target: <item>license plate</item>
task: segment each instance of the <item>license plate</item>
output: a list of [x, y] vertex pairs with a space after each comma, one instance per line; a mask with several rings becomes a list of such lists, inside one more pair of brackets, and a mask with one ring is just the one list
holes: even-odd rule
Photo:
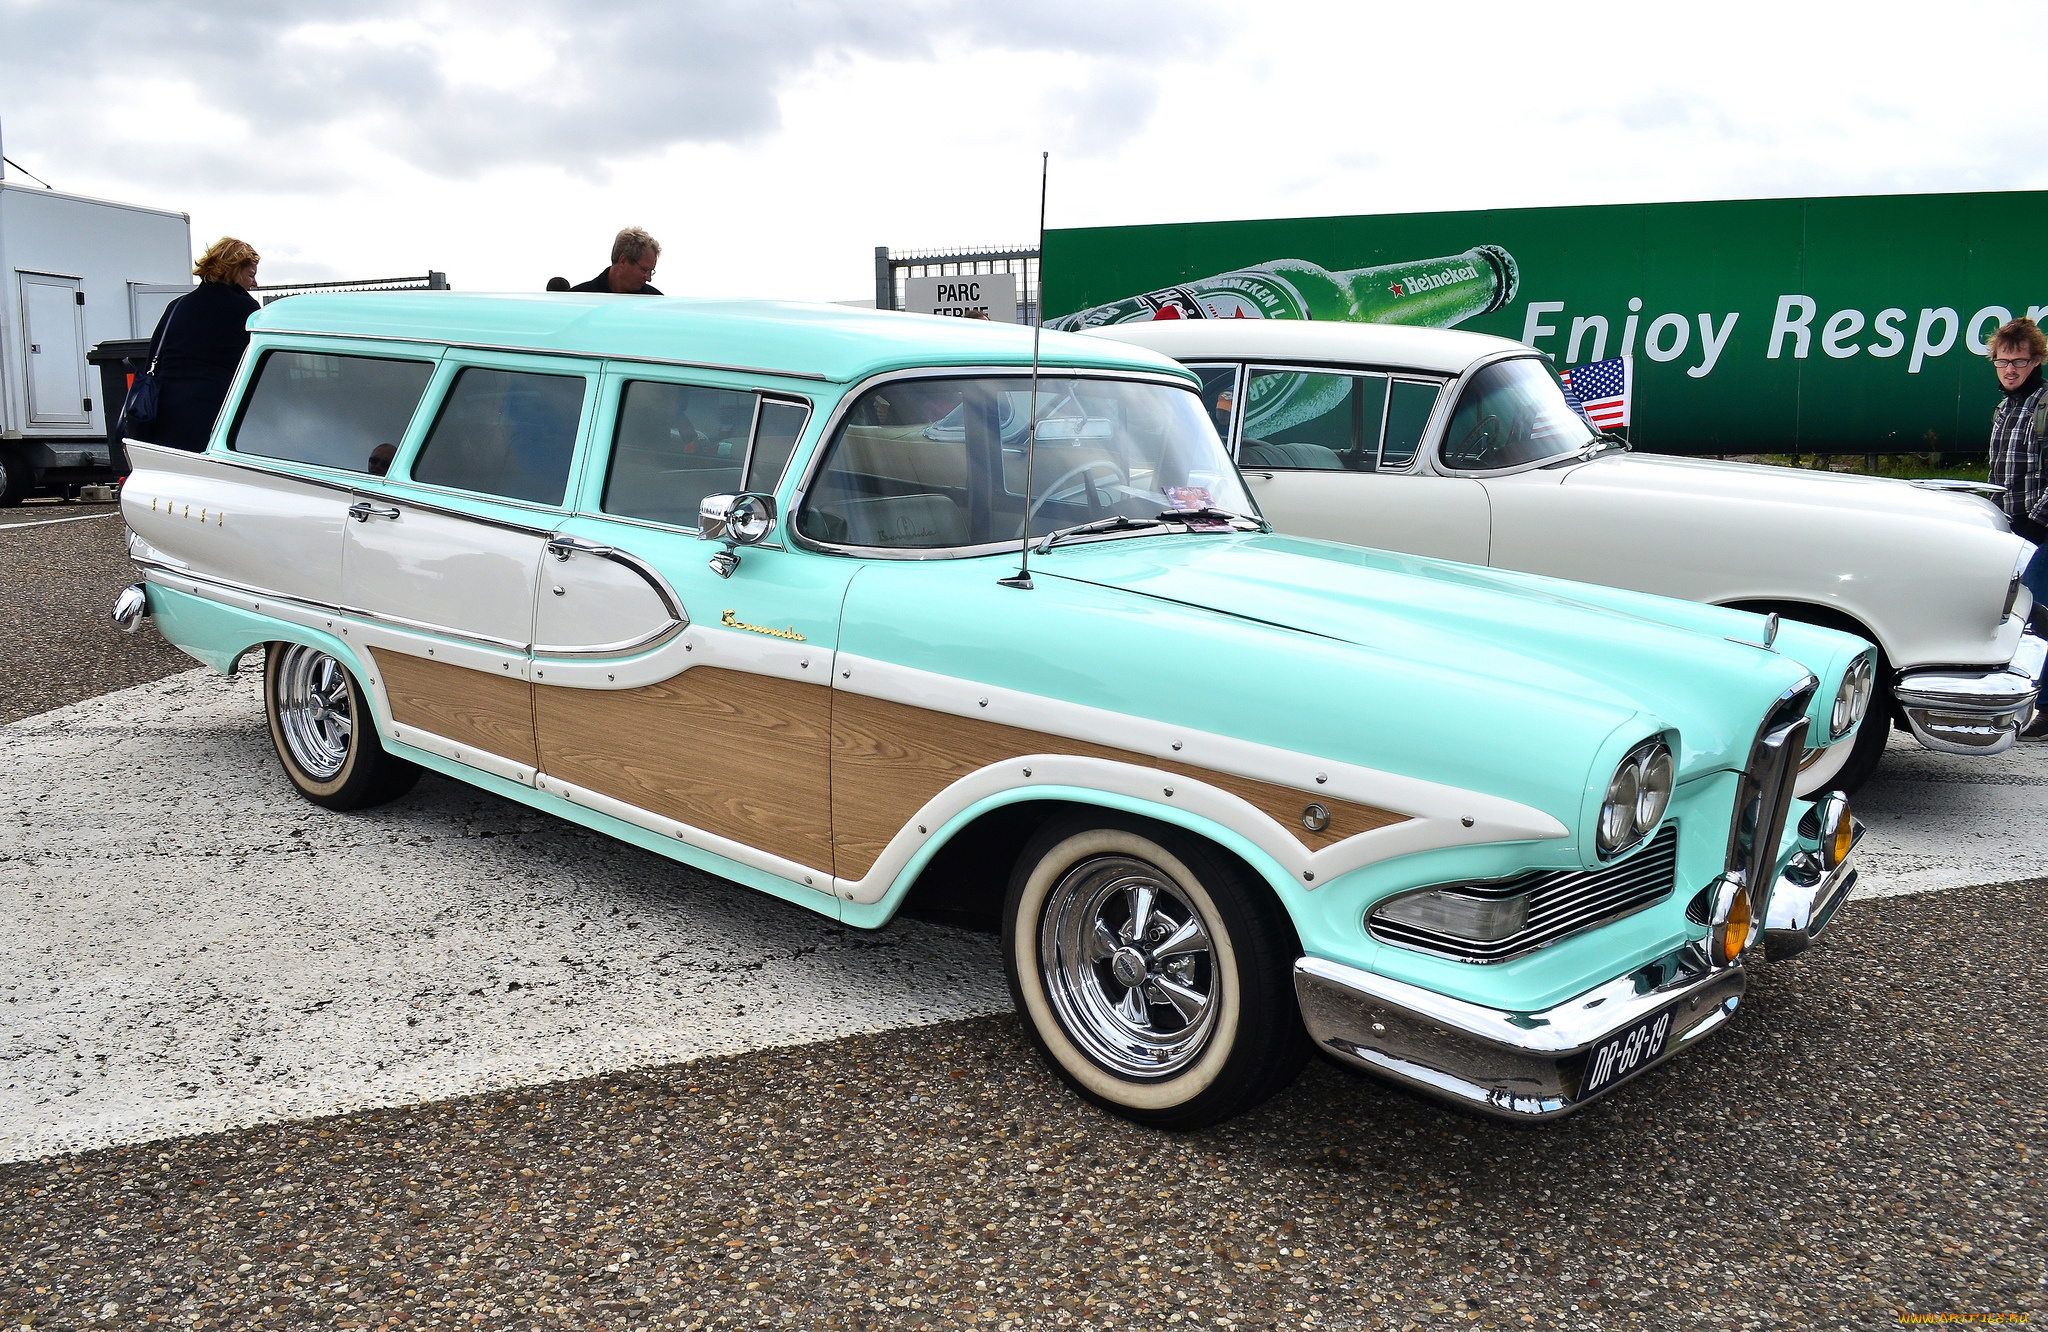
[[1672, 1026], [1673, 1011], [1669, 1009], [1642, 1020], [1594, 1048], [1588, 1058], [1587, 1069], [1579, 1099], [1583, 1100], [1657, 1059], [1664, 1052]]

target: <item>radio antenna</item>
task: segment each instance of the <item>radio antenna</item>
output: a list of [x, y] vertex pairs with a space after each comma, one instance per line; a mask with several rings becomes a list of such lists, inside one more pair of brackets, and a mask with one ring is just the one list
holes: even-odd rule
[[[1032, 314], [1033, 340], [1026, 456], [1026, 488], [1024, 498], [1023, 534], [1020, 549], [1020, 569], [1015, 576], [998, 580], [1000, 585], [1032, 591], [1033, 585], [1028, 566], [1032, 535], [1031, 528], [1033, 489], [1033, 468], [1039, 399], [1040, 343], [1042, 330], [1043, 266], [1047, 189], [1049, 174], [1049, 150], [1041, 154], [1041, 206], [1038, 231], [1039, 279], [1038, 300], [1026, 303]], [[1000, 473], [1000, 424], [998, 415], [998, 477]]]

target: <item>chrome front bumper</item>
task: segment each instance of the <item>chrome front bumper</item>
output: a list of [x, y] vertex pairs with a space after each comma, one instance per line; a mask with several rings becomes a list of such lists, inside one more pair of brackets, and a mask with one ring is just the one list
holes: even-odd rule
[[1579, 1094], [1588, 1055], [1606, 1039], [1669, 1007], [1674, 1022], [1662, 1055], [1596, 1092], [1598, 1097], [1679, 1053], [1734, 1015], [1745, 988], [1742, 963], [1711, 970], [1699, 945], [1690, 945], [1545, 1011], [1522, 1013], [1471, 1003], [1321, 958], [1303, 957], [1294, 964], [1297, 996], [1309, 1033], [1319, 1047], [1341, 1059], [1440, 1098], [1502, 1119], [1537, 1120], [1558, 1117], [1584, 1104]]
[[1767, 912], [1763, 941], [1766, 955], [1772, 962], [1795, 956], [1809, 949], [1830, 924], [1857, 881], [1856, 850], [1867, 830], [1859, 819], [1852, 822], [1850, 853], [1832, 870], [1824, 870], [1817, 852], [1800, 850], [1774, 885]]
[[1969, 672], [1934, 670], [1900, 675], [1893, 692], [1915, 737], [1928, 749], [1948, 753], [1993, 755], [2011, 747], [2035, 715], [2048, 648], [2048, 641], [2026, 632], [2010, 664], [2001, 670]]

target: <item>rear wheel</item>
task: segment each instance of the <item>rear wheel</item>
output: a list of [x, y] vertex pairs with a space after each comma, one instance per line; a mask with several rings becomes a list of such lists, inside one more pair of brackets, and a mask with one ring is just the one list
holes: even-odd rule
[[380, 804], [406, 793], [420, 777], [420, 767], [383, 751], [368, 703], [356, 681], [340, 661], [314, 648], [299, 644], [271, 643], [265, 659], [265, 698], [272, 739], [289, 779], [304, 797], [331, 810], [351, 810]]
[[1293, 933], [1265, 885], [1197, 839], [1141, 821], [1099, 815], [1056, 823], [1034, 837], [1017, 863], [1004, 914], [1004, 949], [1012, 994], [1036, 1044], [1056, 1072], [1087, 1099], [1127, 1118], [1161, 1128], [1192, 1129], [1231, 1117], [1259, 1103], [1295, 1079], [1310, 1051], [1292, 990]]

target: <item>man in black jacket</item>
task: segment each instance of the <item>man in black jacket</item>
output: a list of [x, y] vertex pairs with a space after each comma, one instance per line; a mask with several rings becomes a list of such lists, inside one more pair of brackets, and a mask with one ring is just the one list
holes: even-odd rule
[[660, 252], [660, 245], [647, 231], [637, 227], [628, 227], [617, 234], [613, 244], [611, 265], [592, 279], [572, 287], [571, 291], [621, 294], [663, 295], [650, 284]]

